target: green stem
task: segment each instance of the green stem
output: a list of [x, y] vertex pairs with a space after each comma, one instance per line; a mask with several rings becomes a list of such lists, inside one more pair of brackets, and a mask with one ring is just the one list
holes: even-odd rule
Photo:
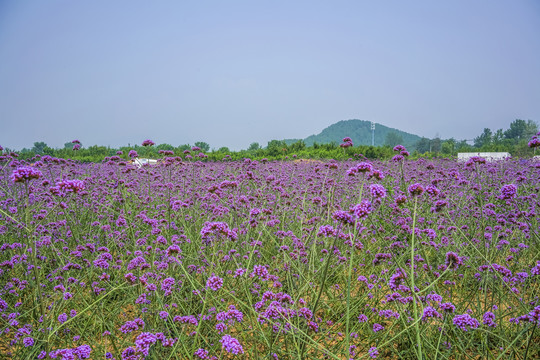
[[411, 262], [410, 266], [411, 268], [410, 272], [411, 282], [411, 292], [413, 296], [414, 315], [415, 325], [416, 338], [418, 347], [417, 353], [419, 359], [423, 359], [421, 342], [421, 338], [419, 326], [419, 318], [418, 313], [417, 298], [415, 292], [414, 267], [415, 243], [415, 229], [416, 221], [417, 203], [418, 199], [416, 196], [415, 198], [413, 214], [412, 234], [411, 241]]

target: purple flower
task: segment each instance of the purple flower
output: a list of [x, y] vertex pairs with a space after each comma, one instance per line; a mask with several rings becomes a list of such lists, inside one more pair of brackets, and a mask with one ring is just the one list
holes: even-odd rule
[[142, 146], [146, 147], [148, 146], [152, 146], [156, 144], [151, 140], [147, 140], [149, 139], [145, 140], [142, 142]]
[[65, 323], [63, 322], [67, 321], [68, 317], [66, 313], [63, 313], [58, 316], [58, 321], [61, 323]]
[[265, 281], [268, 280], [269, 273], [266, 267], [262, 265], [255, 265], [254, 268], [253, 272], [250, 275], [250, 277], [258, 276], [260, 279]]
[[200, 348], [199, 349], [195, 351], [194, 355], [200, 358], [201, 359], [208, 359], [208, 356], [209, 352], [207, 350]]
[[385, 198], [387, 195], [386, 189], [381, 185], [379, 184], [373, 184], [370, 186], [370, 190], [372, 197], [377, 199], [381, 198]]
[[429, 306], [428, 306], [424, 308], [424, 311], [422, 316], [422, 320], [426, 320], [427, 318], [431, 318], [433, 317], [438, 318], [442, 317], [433, 307]]
[[451, 303], [442, 303], [441, 305], [440, 303], [440, 308], [444, 311], [449, 313], [453, 313], [455, 310], [455, 306]]
[[136, 158], [138, 157], [138, 153], [134, 150], [130, 150], [128, 154], [130, 158]]
[[148, 356], [149, 350], [151, 345], [155, 343], [157, 339], [156, 335], [148, 332], [143, 332], [136, 338], [135, 343], [136, 347], [136, 351], [141, 352], [143, 355]]
[[349, 213], [345, 211], [339, 210], [338, 210], [333, 213], [333, 219], [344, 224], [354, 224], [355, 221], [353, 216]]
[[372, 164], [365, 162], [361, 162], [356, 165], [356, 171], [360, 173], [369, 173], [373, 171], [373, 167]]
[[421, 195], [424, 191], [424, 187], [420, 184], [419, 183], [415, 183], [415, 184], [409, 186], [408, 189], [409, 193], [413, 196], [417, 196]]
[[539, 139], [535, 136], [528, 142], [528, 146], [531, 148], [533, 148], [540, 147], [540, 139]]
[[495, 327], [498, 325], [493, 321], [495, 320], [495, 316], [492, 312], [488, 311], [483, 316], [483, 324], [488, 326], [491, 327]]
[[500, 198], [503, 199], [511, 199], [515, 197], [517, 193], [517, 186], [513, 184], [507, 184], [502, 187], [500, 191], [501, 195]]
[[223, 222], [205, 222], [204, 226], [200, 233], [203, 240], [210, 242], [220, 236], [228, 239], [233, 241], [238, 239], [238, 236], [235, 230], [231, 230], [227, 224]]
[[365, 218], [370, 214], [372, 210], [372, 206], [370, 201], [366, 200], [361, 200], [363, 201], [359, 204], [355, 205], [352, 209], [352, 211], [356, 217], [356, 218], [360, 219], [364, 219]]
[[358, 319], [360, 323], [364, 323], [368, 321], [368, 317], [364, 314], [360, 314], [358, 317]]
[[243, 348], [237, 339], [234, 338], [229, 335], [224, 335], [220, 341], [222, 345], [222, 349], [223, 349], [228, 352], [236, 355], [244, 353]]
[[207, 281], [206, 286], [212, 290], [215, 291], [219, 290], [223, 285], [223, 279], [216, 276], [211, 276]]
[[82, 345], [78, 347], [77, 347], [74, 352], [80, 359], [88, 359], [92, 350], [90, 346], [88, 345]]
[[470, 329], [474, 329], [478, 328], [480, 324], [479, 323], [477, 319], [473, 318], [468, 314], [463, 314], [461, 315], [456, 315], [453, 319], [453, 323], [459, 328], [464, 331], [468, 331]]
[[24, 166], [18, 168], [12, 172], [11, 177], [12, 181], [16, 183], [19, 182], [25, 182], [30, 181], [33, 179], [38, 179], [42, 177], [43, 175], [40, 171], [31, 167]]
[[64, 196], [69, 193], [77, 193], [85, 188], [85, 185], [83, 181], [78, 179], [70, 180], [66, 179], [59, 182], [55, 186], [50, 188], [50, 192], [55, 195], [60, 196]]
[[30, 347], [34, 345], [34, 339], [31, 337], [26, 337], [23, 339], [23, 343], [25, 347]]
[[378, 357], [376, 356], [380, 354], [379, 353], [377, 347], [371, 347], [368, 352], [368, 355], [372, 358], [374, 359]]
[[373, 331], [376, 332], [383, 330], [384, 330], [384, 326], [380, 325], [382, 324], [375, 323], [373, 326]]
[[452, 269], [456, 269], [461, 265], [463, 265], [462, 259], [454, 252], [449, 252], [446, 254], [446, 258], [445, 263], [448, 268]]
[[160, 313], [159, 311], [159, 315], [162, 319], [166, 320], [169, 314], [169, 313], [165, 311], [161, 311]]

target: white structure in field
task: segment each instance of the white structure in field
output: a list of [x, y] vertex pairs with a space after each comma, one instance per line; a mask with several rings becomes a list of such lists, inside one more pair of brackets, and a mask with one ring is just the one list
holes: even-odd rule
[[467, 153], [458, 153], [458, 161], [466, 161], [475, 156], [484, 158], [487, 161], [495, 161], [504, 160], [511, 157], [509, 153], [507, 152], [478, 152], [476, 153], [471, 152]]
[[137, 167], [138, 168], [140, 168], [145, 165], [154, 165], [158, 164], [158, 160], [152, 159], [139, 158], [135, 158], [135, 159], [129, 161], [129, 163]]

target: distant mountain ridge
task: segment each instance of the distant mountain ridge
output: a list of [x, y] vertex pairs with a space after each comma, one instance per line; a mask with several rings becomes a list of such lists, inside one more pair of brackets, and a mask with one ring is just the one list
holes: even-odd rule
[[[372, 141], [371, 121], [352, 119], [350, 120], [343, 120], [333, 124], [322, 130], [320, 134], [308, 136], [303, 140], [307, 146], [312, 146], [313, 143], [324, 144], [334, 142], [338, 144], [341, 143], [344, 137], [350, 137], [355, 145], [371, 145]], [[374, 146], [380, 146], [384, 145], [388, 135], [393, 133], [392, 137], [401, 137], [403, 145], [412, 150], [421, 137], [401, 130], [385, 126], [375, 122], [375, 127]], [[287, 139], [284, 141], [288, 144], [296, 142], [301, 139]]]

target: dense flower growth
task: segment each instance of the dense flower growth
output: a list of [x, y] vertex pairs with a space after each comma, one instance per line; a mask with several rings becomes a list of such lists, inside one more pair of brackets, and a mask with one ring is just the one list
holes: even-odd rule
[[[539, 210], [540, 164], [523, 160], [456, 162], [451, 160], [411, 161], [405, 148], [396, 145], [394, 161], [244, 161], [200, 162], [165, 156], [161, 164], [136, 168], [117, 156], [93, 165], [45, 156], [26, 162], [9, 155], [1, 157], [0, 195], [0, 358], [75, 359], [156, 359], [161, 358], [230, 359], [328, 359], [415, 358], [438, 353], [438, 358], [483, 357], [496, 358], [504, 354], [537, 357], [540, 351], [540, 310], [538, 281], [540, 274]], [[351, 140], [344, 138], [345, 149]], [[153, 146], [148, 139], [142, 145]]]

